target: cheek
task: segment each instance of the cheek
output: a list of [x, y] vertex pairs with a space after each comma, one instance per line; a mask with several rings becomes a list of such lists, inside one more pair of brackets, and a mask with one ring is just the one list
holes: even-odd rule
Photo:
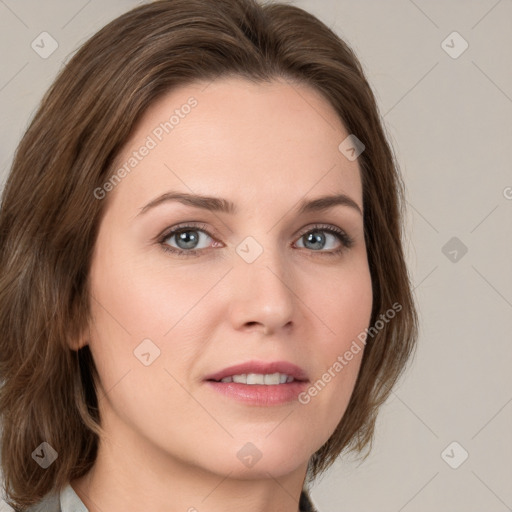
[[314, 312], [323, 322], [328, 330], [329, 335], [319, 340], [318, 348], [332, 362], [339, 355], [348, 350], [352, 343], [369, 325], [373, 302], [373, 294], [371, 277], [366, 257], [360, 257], [353, 260], [338, 272], [323, 280], [324, 286], [320, 289], [318, 288], [313, 300]]
[[[99, 373], [102, 393], [107, 398], [103, 404], [104, 410], [114, 410], [116, 417], [124, 418], [125, 422], [133, 424], [156, 439], [173, 429], [180, 429], [179, 425], [172, 424], [166, 415], [165, 404], [172, 402], [183, 414], [194, 418], [197, 413], [197, 405], [173, 378], [184, 383], [188, 370], [197, 355], [197, 340], [204, 339], [198, 332], [199, 327], [186, 321], [192, 315], [193, 305], [204, 292], [199, 293], [198, 284], [190, 286], [190, 281], [184, 273], [173, 272], [173, 279], [163, 279], [163, 272], [157, 273], [154, 267], [141, 260], [127, 259], [123, 262], [117, 257], [118, 265], [109, 265], [106, 259], [91, 272], [91, 288], [95, 298], [92, 302], [92, 319], [90, 347]], [[155, 408], [161, 409], [161, 413], [155, 414]], [[197, 425], [203, 424], [198, 420]]]
[[124, 247], [120, 240], [115, 249], [98, 249], [96, 257], [97, 266], [93, 266], [91, 274], [91, 284], [99, 316], [105, 319], [111, 325], [115, 332], [129, 334], [133, 341], [147, 337], [161, 339], [179, 327], [181, 322], [194, 308], [198, 301], [218, 279], [210, 272], [202, 272], [193, 266], [189, 270], [185, 270], [174, 264], [165, 264], [165, 256], [146, 255], [138, 248]]
[[[131, 372], [124, 385], [132, 386], [131, 382], [144, 382], [144, 387], [154, 386], [156, 391], [169, 388], [171, 381], [167, 369], [181, 381], [196, 358], [202, 342], [211, 334], [212, 313], [208, 312], [210, 323], [206, 319], [205, 310], [216, 308], [213, 301], [204, 295], [219, 279], [214, 272], [201, 271], [195, 265], [185, 272], [176, 265], [162, 264], [163, 258], [157, 258], [159, 264], [155, 265], [155, 259], [123, 246], [121, 242], [112, 238], [112, 244], [98, 247], [91, 271], [92, 317], [90, 347], [105, 389], [109, 389]], [[142, 360], [149, 351], [148, 358], [155, 361], [145, 367]], [[134, 397], [139, 391], [134, 383]]]
[[371, 277], [366, 261], [362, 259], [341, 273], [324, 288], [324, 293], [315, 295], [314, 312], [323, 322], [327, 335], [317, 337], [312, 358], [320, 362], [310, 386], [299, 398], [299, 402], [307, 408], [314, 409], [315, 422], [327, 437], [332, 433], [343, 416], [353, 391], [360, 368], [365, 345], [363, 334], [369, 326], [373, 301]]

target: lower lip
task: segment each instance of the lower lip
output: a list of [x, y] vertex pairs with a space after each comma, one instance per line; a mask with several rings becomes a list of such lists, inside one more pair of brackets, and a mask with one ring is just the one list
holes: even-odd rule
[[253, 405], [266, 406], [278, 405], [297, 400], [298, 395], [307, 388], [307, 382], [299, 381], [275, 385], [242, 384], [232, 382], [228, 383], [213, 381], [205, 381], [209, 386], [216, 391], [236, 400]]

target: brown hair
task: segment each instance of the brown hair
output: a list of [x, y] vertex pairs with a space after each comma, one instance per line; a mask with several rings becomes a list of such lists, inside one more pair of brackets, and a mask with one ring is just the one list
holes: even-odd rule
[[[309, 459], [308, 483], [326, 469], [345, 448], [361, 453], [371, 443], [377, 412], [404, 368], [417, 339], [417, 316], [402, 247], [404, 189], [395, 159], [385, 136], [374, 96], [353, 50], [319, 20], [299, 8], [282, 4], [259, 5], [253, 0], [161, 0], [136, 8], [112, 21], [84, 44], [60, 73], [46, 95], [18, 147], [2, 198], [0, 217], [0, 411], [2, 423], [1, 460], [7, 503], [21, 510], [88, 471], [94, 465], [101, 430], [95, 381], [98, 376], [88, 345], [76, 351], [69, 347], [86, 331], [89, 315], [88, 272], [105, 201], [95, 199], [94, 190], [102, 186], [113, 172], [115, 159], [143, 114], [156, 99], [173, 88], [196, 81], [234, 75], [261, 82], [279, 78], [308, 85], [324, 95], [349, 131], [362, 141], [366, 148], [358, 158], [363, 186], [364, 226], [373, 291], [372, 327], [395, 303], [401, 306], [400, 312], [367, 340], [359, 375], [345, 415], [330, 439]], [[58, 452], [58, 459], [45, 470], [35, 463], [32, 453], [45, 440]]]

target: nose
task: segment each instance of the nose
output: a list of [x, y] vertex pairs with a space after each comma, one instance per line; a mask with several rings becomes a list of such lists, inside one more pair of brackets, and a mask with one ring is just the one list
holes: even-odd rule
[[234, 267], [230, 274], [230, 318], [235, 330], [259, 330], [266, 335], [274, 334], [284, 329], [288, 330], [292, 327], [297, 310], [298, 297], [294, 291], [292, 269], [284, 260], [284, 255], [277, 250], [264, 249], [261, 255], [250, 264], [237, 254], [234, 255]]

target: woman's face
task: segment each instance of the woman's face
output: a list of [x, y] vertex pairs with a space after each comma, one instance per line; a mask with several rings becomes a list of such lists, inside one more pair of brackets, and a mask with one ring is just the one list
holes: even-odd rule
[[[164, 470], [170, 464], [185, 464], [224, 475], [248, 477], [285, 475], [305, 465], [310, 456], [328, 440], [345, 412], [360, 366], [362, 351], [351, 350], [358, 335], [369, 325], [373, 295], [364, 238], [360, 171], [357, 160], [347, 159], [338, 147], [349, 135], [330, 105], [313, 89], [280, 81], [255, 85], [238, 77], [185, 86], [162, 97], [147, 112], [118, 158], [115, 178], [95, 194], [107, 203], [94, 252], [90, 276], [92, 313], [88, 341], [101, 379], [100, 408], [102, 423], [127, 463], [150, 461]], [[293, 383], [273, 384], [281, 377], [248, 377], [259, 384], [208, 381], [226, 368], [247, 363], [250, 367], [227, 370], [224, 374], [284, 374], [296, 377]], [[340, 201], [300, 208], [322, 196], [348, 196]], [[171, 194], [217, 198], [177, 200]], [[178, 225], [181, 233], [169, 233]], [[232, 202], [232, 209], [219, 207]]]

